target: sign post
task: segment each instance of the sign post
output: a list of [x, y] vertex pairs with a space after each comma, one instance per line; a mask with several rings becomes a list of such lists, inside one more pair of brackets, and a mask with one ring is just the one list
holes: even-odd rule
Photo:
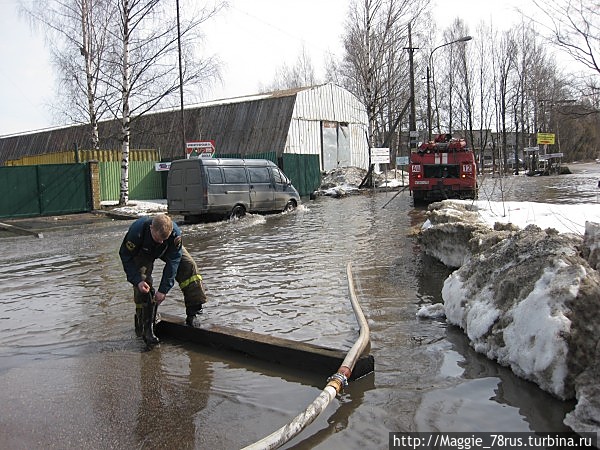
[[551, 145], [555, 144], [555, 134], [553, 133], [537, 133], [537, 144], [540, 145]]
[[397, 168], [399, 166], [403, 168], [401, 170], [402, 174], [402, 185], [404, 185], [404, 167], [408, 165], [409, 163], [409, 157], [407, 156], [397, 156], [396, 159], [396, 164]]
[[[388, 164], [390, 161], [390, 148], [371, 148], [371, 164]], [[385, 169], [385, 173], [386, 187], [387, 185], [387, 165]], [[374, 187], [374, 182], [373, 185]]]
[[381, 164], [390, 163], [390, 152], [389, 148], [371, 148], [371, 164], [377, 164], [377, 163]]
[[211, 158], [215, 155], [215, 150], [214, 139], [209, 141], [188, 141], [186, 144], [186, 159], [199, 158]]

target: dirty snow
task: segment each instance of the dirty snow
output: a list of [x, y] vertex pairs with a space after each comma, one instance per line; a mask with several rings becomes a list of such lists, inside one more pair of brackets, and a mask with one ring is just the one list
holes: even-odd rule
[[[451, 201], [431, 204], [420, 238], [424, 252], [457, 269], [446, 280], [442, 289], [443, 307], [447, 322], [463, 329], [475, 350], [508, 367], [518, 376], [536, 383], [543, 389], [562, 399], [578, 398], [576, 407], [563, 421], [576, 432], [600, 431], [600, 363], [600, 339], [600, 277], [597, 270], [600, 262], [600, 204], [564, 205], [518, 202]], [[420, 317], [439, 317], [441, 313], [439, 304], [422, 307], [416, 314]]]
[[[583, 235], [586, 221], [600, 222], [600, 204], [563, 205], [529, 202], [505, 202], [448, 200], [444, 202], [447, 212], [455, 217], [464, 215], [465, 213], [470, 212], [477, 216], [482, 223], [493, 228], [496, 223], [506, 224], [511, 223], [522, 229], [531, 223], [543, 229], [553, 228], [560, 232], [571, 232]], [[424, 226], [428, 227], [431, 222], [427, 221]]]
[[102, 207], [107, 208], [116, 213], [137, 216], [161, 213], [167, 213], [167, 199], [158, 199], [156, 200], [130, 200], [126, 206], [119, 207], [117, 201], [106, 201], [102, 202]]
[[[359, 187], [367, 174], [367, 170], [355, 167], [339, 168], [333, 169], [323, 174], [320, 187], [317, 191], [318, 195], [337, 197], [341, 197], [353, 193], [359, 192]], [[408, 174], [400, 170], [392, 169], [394, 170], [382, 171], [376, 167], [374, 171], [373, 176], [376, 188], [394, 189], [408, 184]]]

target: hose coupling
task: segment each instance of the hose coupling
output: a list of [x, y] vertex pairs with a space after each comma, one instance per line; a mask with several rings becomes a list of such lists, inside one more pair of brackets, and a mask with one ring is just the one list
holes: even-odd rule
[[336, 373], [328, 378], [328, 384], [334, 386], [336, 390], [337, 393], [340, 393], [343, 389], [343, 388], [348, 386], [348, 384], [347, 377], [343, 374], [339, 372]]

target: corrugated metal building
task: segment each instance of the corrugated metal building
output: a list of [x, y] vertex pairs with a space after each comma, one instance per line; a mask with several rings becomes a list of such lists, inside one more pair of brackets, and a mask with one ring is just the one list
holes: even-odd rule
[[[184, 112], [186, 141], [214, 140], [217, 155], [249, 157], [258, 154], [274, 154], [279, 162], [287, 155], [303, 155], [311, 158], [294, 158], [294, 164], [304, 164], [305, 160], [318, 161], [317, 170], [325, 171], [338, 167], [353, 166], [368, 168], [368, 147], [366, 139], [367, 117], [365, 106], [352, 94], [338, 85], [328, 84], [217, 101], [187, 107]], [[0, 166], [27, 157], [47, 156], [51, 154], [73, 151], [77, 148], [82, 151], [92, 148], [87, 125], [81, 125], [23, 134], [0, 137]], [[175, 109], [142, 116], [131, 123], [131, 149], [150, 149], [157, 151], [163, 161], [185, 157], [182, 141], [180, 111]], [[99, 123], [100, 146], [102, 150], [120, 150], [120, 126], [118, 121], [112, 120]], [[44, 161], [36, 159], [38, 165]]]

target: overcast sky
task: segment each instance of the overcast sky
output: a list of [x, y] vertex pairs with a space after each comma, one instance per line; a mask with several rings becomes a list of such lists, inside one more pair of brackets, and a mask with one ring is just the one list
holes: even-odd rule
[[[284, 62], [293, 66], [303, 46], [309, 54], [319, 78], [324, 75], [324, 55], [328, 51], [341, 55], [341, 36], [344, 32], [343, 25], [350, 0], [229, 0], [230, 7], [206, 27], [206, 52], [218, 55], [222, 62], [223, 82], [204, 94], [204, 100], [208, 100], [253, 94], [262, 86], [270, 84], [278, 67]], [[48, 53], [41, 35], [32, 31], [26, 20], [17, 15], [16, 0], [0, 0], [0, 136], [50, 127], [54, 122], [48, 107], [54, 95], [54, 75], [50, 66]], [[513, 11], [517, 0], [437, 0], [435, 12], [441, 27], [446, 18], [450, 22], [457, 16], [463, 17], [473, 30], [480, 20], [490, 21], [492, 17], [497, 26], [513, 22], [517, 16]]]

